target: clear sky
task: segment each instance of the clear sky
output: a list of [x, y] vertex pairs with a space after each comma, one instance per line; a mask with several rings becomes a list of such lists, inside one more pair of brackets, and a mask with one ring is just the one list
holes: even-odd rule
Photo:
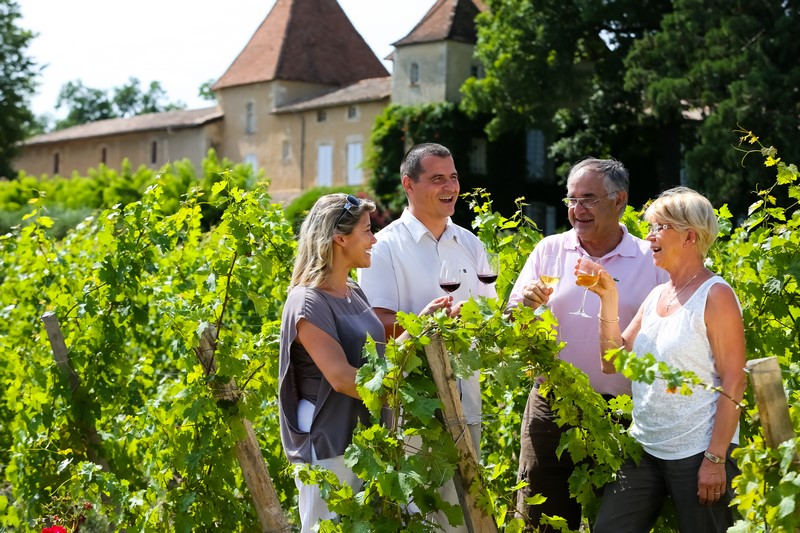
[[[199, 86], [206, 81], [220, 77], [242, 49], [273, 6], [276, 0], [136, 0], [132, 2], [113, 0], [18, 0], [22, 16], [18, 25], [39, 34], [32, 41], [27, 53], [44, 69], [39, 79], [38, 93], [31, 102], [35, 115], [63, 116], [64, 110], [55, 110], [58, 92], [67, 81], [81, 80], [85, 86], [106, 90], [122, 85], [132, 76], [138, 78], [143, 89], [152, 81], [160, 82], [170, 101], [183, 101], [190, 109], [210, 105], [197, 96]], [[338, 0], [355, 27], [381, 60], [393, 51], [390, 44], [406, 36], [436, 0]], [[387, 69], [391, 72], [391, 62], [385, 62]]]

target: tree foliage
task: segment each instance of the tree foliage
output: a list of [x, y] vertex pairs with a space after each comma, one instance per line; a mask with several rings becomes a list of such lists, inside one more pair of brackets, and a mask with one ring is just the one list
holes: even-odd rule
[[36, 36], [31, 32], [20, 28], [17, 23], [20, 16], [19, 8], [16, 0], [0, 0], [0, 177], [13, 177], [12, 161], [17, 152], [17, 143], [25, 139], [37, 127], [29, 104], [36, 87], [36, 80], [40, 69], [26, 53], [31, 40]]
[[149, 113], [153, 113], [185, 108], [185, 104], [178, 102], [169, 102], [167, 94], [158, 81], [152, 81], [146, 89], [142, 89], [138, 78], [130, 77], [127, 83], [113, 89], [110, 94], [100, 89], [85, 86], [80, 80], [69, 81], [60, 90], [56, 104], [56, 109], [67, 108], [67, 116], [56, 122], [55, 129], [59, 130], [78, 125], [105, 119], [127, 117]]
[[766, 0], [758, 2], [719, 0], [674, 0], [674, 11], [664, 14], [659, 29], [638, 39], [625, 60], [625, 83], [627, 88], [643, 95], [644, 103], [659, 123], [681, 115], [692, 115], [687, 121], [690, 125], [683, 137], [690, 184], [706, 192], [714, 203], [728, 202], [735, 213], [744, 215], [748, 194], [757, 187], [768, 187], [773, 177], [766, 171], [754, 172], [739, 165], [736, 151], [730, 150], [730, 124], [746, 124], [751, 130], [769, 132], [772, 140], [790, 160], [800, 160], [800, 132], [797, 127], [800, 110], [800, 66], [797, 61], [800, 45], [795, 31], [800, 19], [800, 2], [784, 0]]
[[198, 89], [198, 96], [202, 99], [206, 101], [216, 101], [216, 96], [212, 88], [216, 80], [212, 78], [202, 83]]
[[614, 141], [612, 129], [625, 126], [638, 108], [637, 98], [623, 89], [621, 73], [622, 62], [637, 36], [656, 26], [660, 15], [670, 6], [666, 0], [599, 2], [588, 0], [489, 0], [489, 10], [479, 16], [476, 54], [486, 68], [485, 78], [468, 80], [463, 89], [465, 109], [471, 112], [492, 111], [495, 116], [486, 129], [493, 137], [504, 131], [537, 128], [557, 136], [579, 133], [571, 131], [582, 117], [594, 117], [594, 113], [605, 113], [605, 119], [584, 123], [583, 136], [590, 138], [598, 155]]
[[728, 203], [736, 215], [746, 217], [745, 198], [757, 183], [770, 184], [767, 174], [740, 169], [729, 143], [731, 125], [746, 124], [757, 131], [770, 131], [791, 159], [800, 155], [800, 134], [796, 126], [800, 110], [798, 42], [792, 31], [798, 25], [798, 2], [781, 0], [750, 2], [742, 0], [611, 0], [488, 0], [489, 11], [479, 16], [476, 54], [487, 71], [483, 79], [469, 79], [463, 88], [463, 108], [471, 113], [486, 112], [495, 116], [486, 129], [490, 135], [520, 128], [538, 128], [547, 132], [551, 156], [561, 168], [588, 155], [618, 157], [637, 175], [656, 182], [649, 195], [677, 182], [684, 169], [690, 185], [707, 194], [717, 204]]

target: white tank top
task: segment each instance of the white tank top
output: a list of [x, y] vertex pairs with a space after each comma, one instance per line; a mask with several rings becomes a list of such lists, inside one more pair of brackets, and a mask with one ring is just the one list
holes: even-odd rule
[[[667, 382], [657, 378], [651, 385], [634, 381], [632, 385], [633, 411], [633, 422], [630, 432], [649, 454], [661, 459], [670, 460], [686, 458], [706, 450], [710, 441], [719, 392], [707, 390], [701, 386], [693, 386], [691, 395], [667, 392]], [[677, 312], [667, 317], [658, 316], [656, 306], [661, 292], [666, 289], [666, 284], [655, 288], [645, 301], [641, 328], [633, 344], [633, 351], [642, 355], [650, 353], [659, 361], [663, 361], [675, 368], [692, 371], [705, 383], [718, 388], [720, 381], [709, 342], [705, 322], [705, 309], [709, 290], [716, 283], [728, 284], [720, 276], [714, 276], [702, 284]], [[731, 442], [738, 443], [739, 429], [738, 425]]]

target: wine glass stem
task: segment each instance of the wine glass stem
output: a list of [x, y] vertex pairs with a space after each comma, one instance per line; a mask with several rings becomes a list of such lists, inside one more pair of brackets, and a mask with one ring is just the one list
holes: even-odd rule
[[585, 300], [588, 290], [588, 288], [584, 290], [582, 301], [580, 308], [580, 312], [584, 314], [584, 310]]

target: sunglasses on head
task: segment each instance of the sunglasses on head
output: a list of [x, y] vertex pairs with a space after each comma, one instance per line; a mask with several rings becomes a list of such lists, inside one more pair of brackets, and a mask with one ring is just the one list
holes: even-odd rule
[[347, 195], [345, 204], [341, 213], [337, 218], [334, 225], [335, 229], [341, 221], [345, 214], [349, 212], [352, 208], [356, 208], [360, 206], [361, 200], [356, 197], [352, 195]]

